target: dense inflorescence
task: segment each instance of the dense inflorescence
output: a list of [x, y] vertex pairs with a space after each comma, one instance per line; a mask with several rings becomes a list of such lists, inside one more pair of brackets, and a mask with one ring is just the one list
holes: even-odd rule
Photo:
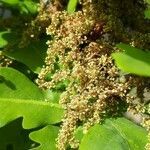
[[[59, 101], [66, 111], [64, 119], [62, 121], [62, 126], [57, 141], [57, 148], [60, 150], [66, 149], [69, 145], [73, 148], [78, 148], [79, 141], [75, 140], [74, 133], [79, 125], [83, 125], [83, 132], [86, 133], [89, 127], [97, 123], [99, 123], [107, 116], [114, 116], [122, 113], [121, 106], [126, 107], [126, 105], [133, 105], [131, 102], [134, 97], [130, 96], [129, 92], [132, 86], [137, 85], [132, 81], [137, 79], [132, 76], [121, 75], [119, 70], [116, 68], [110, 54], [115, 50], [114, 45], [118, 42], [134, 43], [134, 45], [138, 45], [138, 43], [143, 42], [144, 43], [142, 38], [135, 38], [136, 36], [141, 34], [148, 39], [149, 35], [146, 33], [147, 27], [144, 31], [141, 27], [143, 23], [143, 16], [144, 4], [142, 0], [136, 1], [127, 0], [123, 2], [119, 0], [115, 1], [111, 0], [82, 0], [79, 2], [78, 11], [70, 14], [64, 10], [67, 5], [62, 1], [54, 0], [45, 8], [50, 18], [50, 25], [46, 28], [47, 35], [50, 35], [53, 40], [49, 40], [47, 43], [48, 47], [47, 56], [45, 60], [45, 65], [41, 71], [37, 80], [37, 82], [42, 89], [56, 89], [60, 83], [65, 84], [65, 87], [62, 93]], [[149, 41], [142, 46], [147, 46]], [[142, 31], [137, 33], [136, 30]], [[132, 17], [125, 18], [130, 15]], [[122, 6], [125, 9], [122, 11]]]
[[12, 62], [13, 61], [9, 58], [8, 58], [1, 53], [3, 52], [0, 52], [0, 67], [5, 67], [9, 66]]

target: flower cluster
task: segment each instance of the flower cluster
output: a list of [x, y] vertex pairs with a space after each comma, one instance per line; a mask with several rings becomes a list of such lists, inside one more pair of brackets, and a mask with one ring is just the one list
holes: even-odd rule
[[[45, 65], [41, 71], [37, 80], [37, 82], [42, 89], [55, 89], [59, 83], [67, 81], [65, 89], [62, 93], [59, 101], [66, 111], [64, 119], [62, 121], [61, 129], [57, 139], [57, 148], [60, 150], [65, 150], [69, 144], [72, 148], [77, 148], [79, 143], [74, 137], [74, 133], [78, 126], [82, 124], [83, 126], [83, 132], [86, 133], [89, 127], [97, 123], [99, 123], [107, 116], [114, 116], [120, 114], [122, 111], [120, 106], [125, 105], [131, 102], [131, 98], [128, 93], [133, 85], [133, 77], [126, 77], [120, 74], [119, 70], [116, 68], [110, 54], [114, 51], [114, 44], [119, 41], [130, 42], [130, 32], [124, 25], [125, 20], [121, 20], [121, 14], [114, 10], [114, 8], [119, 8], [119, 4], [121, 7], [125, 3], [118, 0], [116, 2], [112, 0], [107, 0], [107, 3], [103, 0], [96, 1], [86, 0], [80, 0], [79, 4], [80, 6], [78, 11], [71, 14], [67, 13], [65, 10], [56, 8], [55, 1], [52, 2], [50, 7], [47, 8], [50, 17], [51, 23], [46, 29], [47, 35], [50, 35], [52, 40], [47, 41], [48, 49], [45, 61]], [[126, 14], [130, 13], [128, 10]]]
[[0, 67], [6, 67], [12, 64], [12, 60], [9, 58], [3, 55], [1, 51], [0, 53]]

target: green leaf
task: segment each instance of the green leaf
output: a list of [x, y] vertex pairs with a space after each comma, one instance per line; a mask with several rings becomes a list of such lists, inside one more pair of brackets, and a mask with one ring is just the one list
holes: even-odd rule
[[[27, 140], [24, 144], [24, 142], [27, 138], [27, 136], [25, 130], [20, 130], [18, 126], [17, 127], [18, 123], [15, 127], [19, 130], [11, 130], [13, 129], [7, 130], [14, 135], [12, 136], [4, 135], [4, 131], [6, 135], [6, 130], [3, 130], [6, 126], [9, 123], [19, 118], [23, 118], [23, 122], [22, 125], [24, 129], [31, 129], [52, 124], [60, 123], [64, 115], [64, 111], [62, 107], [61, 106], [57, 104], [53, 104], [45, 101], [37, 101], [39, 100], [43, 100], [43, 95], [42, 91], [23, 74], [14, 69], [10, 68], [1, 67], [0, 70], [0, 90], [1, 94], [0, 99], [0, 128], [1, 126], [0, 133], [2, 133], [3, 134], [3, 139], [0, 138], [0, 148], [4, 149], [13, 147], [16, 150], [24, 149], [28, 149]], [[25, 133], [25, 135], [21, 135], [21, 133]], [[20, 139], [18, 140], [14, 140], [18, 138]], [[16, 134], [12, 133], [14, 131]], [[29, 143], [30, 145], [30, 140]]]
[[122, 71], [126, 72], [139, 75], [144, 76], [150, 76], [150, 52], [145, 52], [141, 50], [130, 46], [125, 44], [118, 44], [117, 47], [123, 50], [124, 50], [124, 52], [114, 53], [112, 55], [113, 59], [114, 58], [117, 65], [119, 69], [124, 70]]
[[116, 119], [109, 119], [103, 124], [102, 125], [98, 125], [98, 124], [92, 127], [91, 128], [89, 131], [83, 138], [80, 145], [79, 150], [101, 150], [99, 149], [106, 150], [112, 150], [112, 148], [115, 150], [144, 150], [144, 148], [147, 142], [147, 132], [142, 127], [138, 126], [130, 121], [124, 118], [120, 118]]
[[16, 99], [0, 98], [0, 127], [1, 127], [14, 120], [18, 118], [23, 117], [23, 128], [25, 129], [29, 129], [50, 124], [54, 124], [60, 122], [63, 116], [64, 112], [62, 108], [57, 104], [54, 104], [46, 102], [31, 100]]
[[68, 6], [67, 7], [67, 11], [68, 13], [72, 13], [75, 12], [78, 1], [79, 0], [69, 0]]
[[13, 5], [13, 8], [18, 9], [19, 9], [21, 13], [24, 13], [29, 14], [29, 13], [33, 14], [37, 13], [38, 9], [38, 3], [34, 1], [30, 0], [22, 0], [24, 1], [20, 0], [0, 0], [0, 2], [4, 3], [5, 4], [10, 5], [12, 7]]
[[10, 44], [15, 42], [16, 40], [16, 35], [12, 32], [9, 30], [4, 30], [6, 31], [1, 31], [0, 34], [0, 48], [4, 48], [8, 43]]
[[3, 2], [10, 5], [15, 5], [19, 3], [19, 0], [0, 0], [0, 2]]
[[9, 31], [3, 31], [1, 32], [0, 33], [0, 48], [2, 48], [8, 44], [7, 40], [3, 38], [3, 35], [8, 34], [9, 34]]
[[38, 131], [33, 132], [30, 134], [30, 138], [34, 141], [35, 141], [41, 144], [39, 147], [32, 149], [33, 150], [57, 150], [56, 147], [56, 139], [58, 135], [59, 129], [60, 128], [55, 126], [49, 125], [44, 128]]
[[0, 67], [0, 98], [11, 98], [16, 99], [31, 99], [40, 100], [44, 100], [44, 96], [42, 91], [30, 80], [23, 74], [16, 70], [12, 68], [6, 67]]
[[33, 14], [37, 13], [38, 9], [38, 7], [37, 3], [30, 0], [24, 0], [22, 3], [21, 0], [19, 4], [19, 8], [21, 12], [22, 13], [26, 13], [26, 14], [30, 13]]
[[38, 8], [37, 3], [34, 2], [29, 0], [25, 0], [27, 1], [24, 1], [25, 6], [26, 6], [30, 13], [35, 14], [36, 13]]
[[26, 65], [33, 71], [36, 73], [39, 73], [44, 64], [44, 62], [46, 54], [47, 47], [45, 43], [45, 39], [44, 41], [31, 43], [28, 47], [22, 48], [17, 48], [17, 47], [13, 50], [12, 51], [8, 51], [4, 52], [4, 56], [5, 55], [20, 62], [21, 62]]
[[146, 19], [150, 19], [150, 8], [146, 10], [145, 11], [145, 17]]

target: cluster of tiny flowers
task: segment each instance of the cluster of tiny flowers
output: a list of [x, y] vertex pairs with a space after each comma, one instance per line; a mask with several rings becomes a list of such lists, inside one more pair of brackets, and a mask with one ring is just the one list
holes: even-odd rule
[[[57, 12], [51, 14], [51, 23], [49, 27], [47, 29], [47, 34], [52, 36], [53, 40], [52, 41], [48, 41], [47, 43], [49, 47], [47, 53], [46, 63], [46, 67], [42, 69], [41, 73], [39, 76], [39, 80], [37, 81], [41, 87], [51, 88], [54, 84], [54, 83], [58, 82], [63, 79], [68, 78], [68, 75], [71, 73], [69, 67], [72, 61], [74, 63], [75, 59], [79, 59], [78, 53], [79, 49], [79, 46], [85, 43], [86, 43], [86, 39], [87, 39], [85, 35], [90, 31], [93, 24], [94, 24], [93, 21], [86, 17], [86, 14], [80, 11], [73, 14], [68, 14], [67, 12], [63, 11], [55, 11]], [[55, 80], [53, 80], [49, 82], [45, 82], [44, 78], [43, 77], [48, 73], [53, 71], [56, 60], [57, 56], [59, 60], [59, 64], [61, 65], [61, 69], [60, 71], [56, 71], [55, 75], [51, 78]], [[58, 76], [60, 77], [55, 77]]]
[[[97, 11], [91, 0], [83, 0], [79, 2], [82, 6], [82, 10], [69, 14], [65, 11], [55, 11], [49, 14], [51, 18], [51, 24], [46, 28], [47, 35], [51, 36], [52, 40], [47, 41], [48, 48], [47, 55], [45, 61], [45, 65], [41, 71], [37, 80], [37, 82], [41, 88], [46, 89], [54, 89], [59, 82], [69, 80], [66, 89], [62, 93], [59, 101], [66, 111], [57, 140], [57, 148], [60, 150], [65, 150], [69, 146], [72, 148], [77, 148], [80, 142], [75, 139], [74, 134], [79, 125], [79, 121], [83, 126], [83, 132], [86, 133], [91, 126], [97, 123], [101, 123], [102, 119], [104, 119], [106, 115], [111, 114], [111, 116], [115, 116], [119, 110], [119, 107], [122, 102], [131, 103], [131, 98], [128, 93], [130, 86], [131, 78], [122, 78], [117, 68], [116, 68], [110, 55], [114, 49], [111, 45], [107, 44], [103, 34], [103, 29], [106, 29], [106, 24], [102, 18], [99, 19]], [[47, 79], [47, 76], [50, 76], [50, 79]]]
[[[114, 65], [110, 56], [106, 53], [108, 48], [102, 44], [97, 42], [88, 41], [88, 37], [86, 35], [91, 31], [93, 26], [95, 22], [89, 19], [92, 17], [87, 17], [88, 15], [84, 12], [79, 11], [73, 14], [68, 14], [64, 11], [58, 11], [51, 15], [51, 23], [47, 30], [47, 34], [53, 36], [53, 41], [48, 41], [47, 43], [49, 46], [47, 53], [46, 61], [46, 66], [42, 70], [37, 81], [41, 88], [54, 88], [56, 84], [62, 80], [68, 79], [70, 82], [66, 89], [66, 91], [61, 94], [60, 102], [66, 110], [66, 114], [63, 120], [62, 127], [58, 136], [57, 143], [58, 149], [62, 150], [65, 149], [68, 143], [72, 148], [76, 148], [78, 145], [78, 141], [76, 141], [73, 135], [79, 121], [83, 123], [84, 134], [86, 133], [89, 127], [96, 123], [100, 122], [102, 118], [101, 117], [106, 113], [106, 109], [109, 105], [110, 111], [115, 112], [115, 108], [118, 104], [117, 97], [124, 98], [129, 87], [127, 82], [123, 83], [118, 80], [119, 76], [117, 68]], [[53, 72], [55, 67], [56, 59], [58, 59], [58, 63], [61, 65], [61, 69], [56, 70], [50, 81], [45, 81], [45, 77], [49, 72]]]
[[0, 67], [6, 67], [12, 64], [12, 60], [3, 55], [1, 51], [0, 54]]

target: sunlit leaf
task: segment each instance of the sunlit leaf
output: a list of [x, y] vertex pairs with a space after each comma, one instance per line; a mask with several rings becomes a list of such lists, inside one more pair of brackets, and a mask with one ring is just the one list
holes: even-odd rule
[[57, 150], [56, 145], [56, 139], [58, 135], [59, 129], [59, 127], [54, 126], [50, 125], [48, 126], [47, 126], [44, 128], [38, 131], [33, 132], [30, 134], [30, 138], [34, 141], [38, 142], [41, 145], [38, 147], [31, 150]]
[[0, 2], [5, 3], [3, 4], [7, 4], [7, 5], [12, 7], [13, 5], [13, 8], [20, 10], [21, 13], [24, 13], [29, 14], [29, 13], [33, 14], [37, 13], [38, 9], [38, 3], [32, 0], [0, 0]]
[[[4, 126], [5, 126], [9, 123], [19, 118], [23, 119], [22, 125], [24, 129], [31, 129], [61, 122], [62, 119], [64, 115], [64, 111], [62, 107], [60, 105], [51, 103], [50, 102], [42, 101], [40, 100], [44, 100], [44, 95], [42, 91], [30, 80], [23, 74], [14, 69], [10, 68], [1, 67], [0, 70], [0, 90], [1, 94], [0, 99], [0, 133], [1, 135], [6, 131]], [[20, 124], [16, 123], [15, 126], [19, 130], [14, 130], [15, 133], [16, 131], [16, 138], [14, 133], [13, 136], [6, 136], [4, 135], [3, 139], [0, 138], [0, 144], [1, 142], [0, 148], [6, 149], [7, 147], [10, 148], [14, 148], [17, 150], [23, 149], [25, 147], [26, 150], [28, 146], [31, 146], [26, 143], [23, 143], [24, 141], [27, 137], [25, 130], [19, 131], [22, 129], [20, 129], [16, 126]], [[10, 134], [13, 133], [12, 128], [9, 129]], [[20, 135], [20, 132], [25, 133], [25, 135]], [[15, 140], [15, 139], [19, 137], [19, 140]], [[15, 141], [10, 141], [13, 140]]]
[[20, 1], [18, 4], [17, 8], [19, 9], [22, 14], [36, 14], [38, 10], [38, 3], [34, 2], [36, 1], [27, 0], [23, 0], [25, 1]]
[[6, 67], [0, 67], [0, 98], [6, 98], [27, 99], [44, 100], [44, 96], [42, 91], [30, 80], [23, 74], [16, 70], [12, 68]]
[[0, 2], [3, 2], [10, 5], [14, 5], [18, 4], [20, 0], [0, 0]]
[[109, 150], [115, 149], [113, 150], [144, 150], [144, 148], [147, 142], [147, 134], [146, 130], [141, 127], [136, 125], [130, 121], [124, 118], [120, 118], [116, 119], [112, 119], [114, 120], [109, 119], [103, 124], [102, 125], [98, 125], [98, 124], [92, 127], [91, 128], [88, 133], [84, 136], [81, 142], [79, 150], [98, 150], [102, 149]]
[[78, 0], [69, 0], [69, 2], [67, 8], [68, 13], [73, 13], [76, 9], [76, 5], [77, 7]]
[[117, 47], [125, 51], [123, 52], [121, 52], [112, 54], [113, 58], [114, 58], [116, 63], [119, 68], [125, 72], [126, 72], [139, 75], [144, 76], [150, 76], [150, 52], [148, 51], [144, 51], [130, 46], [125, 44], [118, 44]]
[[1, 127], [14, 120], [18, 118], [23, 117], [23, 128], [25, 129], [29, 129], [50, 124], [54, 124], [60, 122], [63, 116], [63, 110], [58, 104], [54, 104], [42, 101], [30, 100], [17, 99], [9, 98], [11, 99], [5, 98], [0, 98], [0, 127]]

